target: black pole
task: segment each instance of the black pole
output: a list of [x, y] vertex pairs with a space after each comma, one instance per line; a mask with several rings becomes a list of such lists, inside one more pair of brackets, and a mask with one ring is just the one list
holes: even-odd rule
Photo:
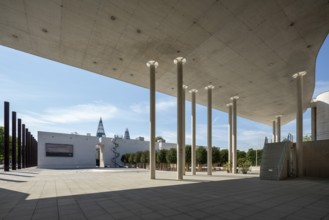
[[4, 171], [9, 171], [9, 102], [4, 102]]
[[23, 124], [22, 127], [22, 168], [26, 168], [26, 155], [25, 151], [26, 147], [26, 137], [25, 124]]
[[21, 158], [22, 153], [22, 149], [21, 136], [22, 126], [21, 121], [22, 123], [21, 119], [18, 119], [18, 135], [17, 133], [18, 137], [18, 156], [17, 160], [18, 159], [17, 163], [18, 165], [18, 169], [19, 169], [23, 168], [21, 167], [22, 163], [22, 156]]
[[30, 167], [29, 166], [29, 146], [30, 148], [29, 143], [30, 145], [29, 138], [29, 133], [27, 127], [26, 130], [26, 168]]
[[36, 160], [35, 163], [37, 167], [38, 165], [38, 142], [36, 139]]
[[12, 147], [11, 145], [12, 149], [12, 170], [16, 170], [16, 119], [17, 121], [16, 116], [16, 112], [13, 111], [12, 114]]

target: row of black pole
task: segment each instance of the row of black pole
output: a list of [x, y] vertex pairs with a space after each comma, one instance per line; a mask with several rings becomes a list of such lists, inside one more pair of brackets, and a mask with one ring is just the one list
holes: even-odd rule
[[[37, 166], [37, 145], [38, 145], [37, 141], [25, 125], [26, 124], [22, 124], [22, 121], [19, 117], [17, 120], [17, 114], [14, 110], [12, 113], [12, 135], [11, 152], [10, 149], [9, 142], [10, 120], [10, 106], [9, 102], [4, 102], [4, 171], [10, 171], [10, 153], [12, 160], [11, 166], [12, 170], [13, 170]], [[16, 143], [17, 145], [17, 153], [16, 150]]]

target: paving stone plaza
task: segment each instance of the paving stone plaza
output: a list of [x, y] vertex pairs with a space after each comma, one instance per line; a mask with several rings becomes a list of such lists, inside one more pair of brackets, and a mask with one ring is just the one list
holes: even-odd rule
[[8, 172], [0, 171], [0, 219], [88, 219], [225, 219], [329, 219], [329, 179], [296, 179], [281, 181], [268, 181], [260, 180], [258, 174], [228, 174], [224, 172], [214, 172], [212, 176], [208, 176], [204, 173], [197, 173], [196, 177], [188, 173], [181, 182], [176, 180], [176, 172], [157, 171], [157, 180], [149, 180], [149, 171], [142, 169], [86, 169], [64, 170], [51, 170], [32, 168]]

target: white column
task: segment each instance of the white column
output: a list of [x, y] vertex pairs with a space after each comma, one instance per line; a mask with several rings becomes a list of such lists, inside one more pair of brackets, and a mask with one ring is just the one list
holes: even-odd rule
[[192, 175], [196, 175], [196, 93], [199, 91], [195, 89], [193, 89], [188, 92], [190, 92], [192, 97], [191, 116], [191, 133], [192, 137], [191, 144], [191, 167]]
[[209, 85], [204, 88], [207, 90], [207, 105], [208, 103], [207, 110], [207, 137], [208, 135], [207, 142], [207, 146], [208, 144], [207, 151], [207, 175], [212, 175], [212, 91], [214, 88], [214, 86], [213, 85]]
[[281, 141], [281, 117], [283, 116], [279, 115], [277, 116], [276, 117], [276, 142], [280, 143]]
[[297, 82], [297, 97], [296, 122], [296, 140], [297, 160], [297, 176], [301, 178], [304, 174], [303, 159], [303, 102], [303, 76], [307, 73], [304, 71], [297, 73], [293, 75], [293, 78], [295, 78]]
[[174, 61], [175, 64], [177, 64], [177, 179], [182, 181], [183, 177], [183, 156], [182, 158], [183, 152], [183, 101], [183, 65], [186, 61], [186, 59], [182, 57], [177, 57]]
[[150, 179], [155, 179], [155, 169], [156, 165], [155, 150], [155, 127], [156, 129], [155, 122], [155, 103], [156, 105], [155, 98], [155, 94], [156, 90], [155, 85], [156, 87], [155, 80], [155, 70], [158, 66], [158, 62], [151, 60], [152, 61], [148, 61], [146, 65], [150, 68], [150, 138], [149, 149], [150, 157], [149, 155], [150, 173]]
[[231, 168], [232, 162], [232, 103], [228, 103], [230, 104], [227, 104], [228, 109], [229, 107], [228, 114], [228, 145], [229, 143], [228, 152], [228, 162], [230, 166], [229, 168], [231, 173], [232, 171], [232, 166]]
[[311, 129], [312, 141], [316, 141], [317, 139], [317, 111], [316, 102], [317, 102], [316, 100], [312, 100], [311, 103]]
[[240, 98], [237, 96], [233, 96], [235, 97], [231, 97], [232, 103], [232, 166], [233, 172], [234, 174], [238, 172], [236, 172], [237, 164], [237, 100]]
[[185, 171], [186, 161], [185, 155], [186, 139], [186, 122], [185, 118], [186, 118], [185, 104], [185, 100], [186, 90], [188, 87], [189, 86], [183, 85], [183, 89], [182, 96], [183, 94], [182, 101], [183, 99], [182, 108], [182, 113], [183, 127], [182, 138], [183, 142], [182, 146], [183, 146], [182, 158], [183, 164], [182, 171], [183, 175], [185, 175]]
[[273, 123], [272, 128], [272, 143], [276, 143], [276, 121], [274, 120], [271, 122]]

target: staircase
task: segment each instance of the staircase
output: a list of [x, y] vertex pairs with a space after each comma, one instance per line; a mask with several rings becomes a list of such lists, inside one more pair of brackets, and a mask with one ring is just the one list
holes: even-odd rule
[[122, 165], [121, 165], [117, 162], [117, 158], [118, 159], [120, 155], [117, 150], [117, 149], [119, 146], [119, 145], [116, 141], [117, 138], [115, 136], [112, 140], [113, 145], [114, 143], [114, 148], [113, 146], [112, 151], [114, 155], [111, 160], [114, 165], [117, 169], [117, 167], [122, 167]]
[[264, 147], [263, 152], [260, 170], [260, 179], [265, 180], [281, 180], [287, 178], [289, 173], [289, 167], [290, 149], [293, 145], [292, 142], [286, 141], [288, 142], [274, 143], [266, 143]]

